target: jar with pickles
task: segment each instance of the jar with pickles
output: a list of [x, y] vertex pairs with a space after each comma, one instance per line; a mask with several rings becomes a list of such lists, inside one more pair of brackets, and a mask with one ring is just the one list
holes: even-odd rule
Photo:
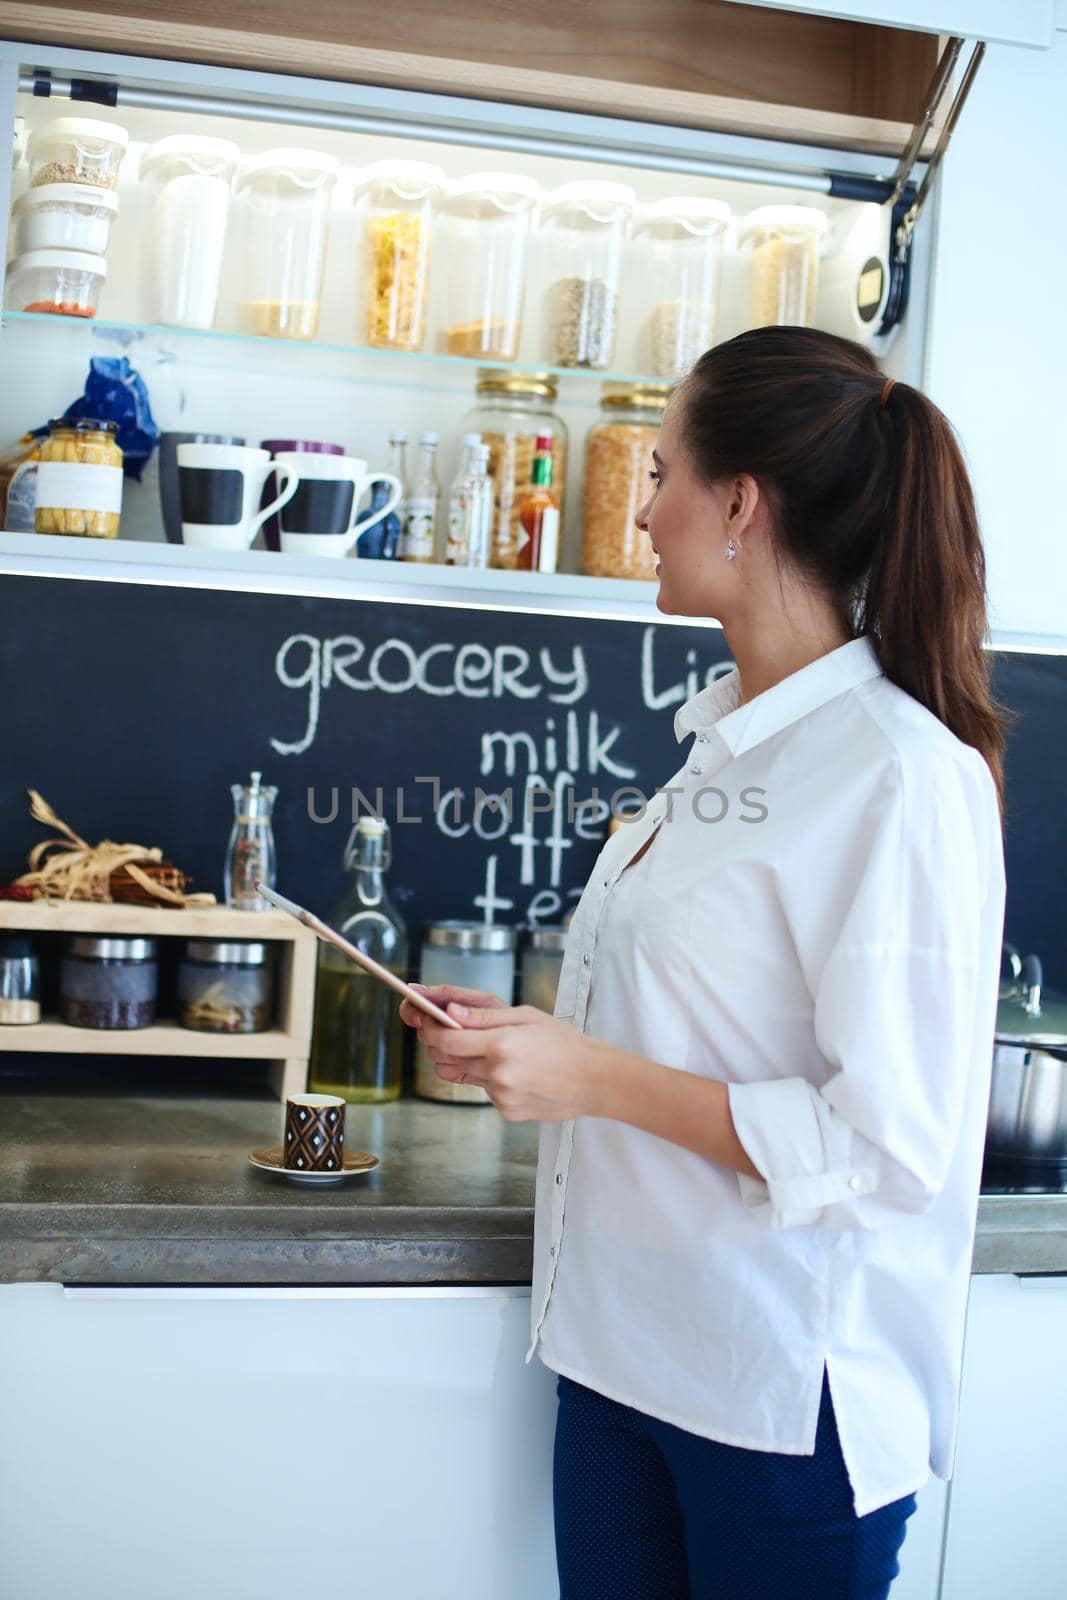
[[649, 495], [652, 456], [671, 385], [647, 384], [637, 385], [606, 385], [601, 400], [602, 420], [591, 428], [586, 441], [583, 510], [582, 570], [586, 575], [654, 580], [656, 559], [647, 536], [635, 526], [635, 516]]
[[52, 420], [48, 436], [41, 445], [36, 477], [35, 529], [38, 534], [61, 534], [111, 538], [118, 536], [123, 488], [123, 453], [116, 440], [116, 424], [107, 421], [81, 418]]
[[[515, 570], [524, 536], [520, 521], [521, 504], [532, 480], [532, 470], [538, 435], [552, 434], [552, 486], [562, 508], [565, 494], [568, 435], [565, 423], [552, 411], [558, 389], [551, 375], [538, 371], [515, 373], [494, 369], [479, 370], [476, 391], [480, 404], [463, 419], [462, 432], [478, 433], [489, 450], [488, 470], [495, 488], [490, 563], [492, 568]], [[559, 533], [562, 548], [562, 520]]]
[[362, 293], [364, 297], [362, 336], [371, 347], [412, 351], [421, 350], [425, 336], [431, 253], [431, 240], [437, 207], [446, 185], [444, 170], [431, 163], [416, 161], [383, 161], [365, 168], [357, 183], [356, 191], [363, 245]]

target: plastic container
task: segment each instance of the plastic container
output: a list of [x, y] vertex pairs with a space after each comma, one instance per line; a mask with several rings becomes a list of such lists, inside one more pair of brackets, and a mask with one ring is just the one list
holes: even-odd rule
[[601, 400], [603, 420], [590, 429], [586, 441], [583, 516], [582, 571], [588, 575], [654, 580], [656, 560], [648, 536], [636, 527], [634, 517], [649, 495], [649, 474], [661, 419], [670, 391], [669, 385], [607, 386]]
[[640, 296], [640, 347], [638, 371], [673, 380], [683, 378], [712, 342], [718, 300], [723, 239], [731, 213], [728, 204], [710, 199], [682, 198], [665, 199], [643, 208], [634, 219], [630, 264], [633, 282]]
[[208, 329], [214, 324], [234, 171], [240, 160], [240, 148], [230, 140], [182, 134], [163, 138], [145, 152], [141, 165], [141, 178], [156, 191], [147, 237], [145, 288], [146, 317], [150, 321], [178, 327]]
[[40, 994], [39, 965], [30, 938], [20, 935], [0, 936], [0, 1025], [24, 1025], [40, 1021]]
[[[424, 931], [419, 980], [425, 985], [450, 984], [491, 992], [510, 1005], [514, 986], [517, 933], [513, 928], [460, 921], [445, 921], [428, 925]], [[421, 1040], [416, 1046], [415, 1071], [415, 1090], [418, 1095], [431, 1100], [490, 1105], [490, 1097], [477, 1085], [452, 1083], [438, 1077]]]
[[489, 472], [494, 482], [494, 506], [490, 558], [491, 567], [515, 570], [522, 539], [520, 520], [521, 503], [530, 484], [537, 437], [550, 432], [553, 439], [553, 487], [562, 507], [566, 480], [568, 430], [551, 408], [558, 394], [554, 379], [544, 372], [513, 373], [489, 369], [478, 374], [477, 389], [479, 404], [463, 418], [462, 432], [478, 433], [489, 449]]
[[361, 292], [363, 297], [361, 338], [372, 347], [414, 351], [422, 348], [425, 335], [433, 229], [438, 206], [446, 186], [445, 173], [434, 164], [417, 161], [384, 161], [367, 167], [359, 177], [356, 192], [362, 242]]
[[56, 314], [89, 319], [96, 315], [101, 291], [107, 277], [107, 265], [103, 257], [82, 252], [50, 249], [32, 251], [14, 258], [7, 271], [5, 295], [8, 308], [15, 311]]
[[568, 929], [562, 925], [546, 925], [532, 930], [522, 953], [519, 1004], [537, 1007], [551, 1015], [553, 1013]]
[[618, 318], [619, 279], [623, 250], [636, 197], [630, 186], [611, 182], [575, 182], [562, 187], [543, 201], [541, 212], [541, 265], [547, 287], [545, 309], [546, 359], [551, 366], [607, 369], [614, 358]]
[[113, 192], [88, 185], [55, 183], [28, 190], [14, 203], [12, 214], [15, 226], [16, 253], [20, 255], [40, 250], [62, 250], [104, 255], [107, 251], [111, 229], [118, 207], [118, 200]]
[[800, 206], [767, 206], [750, 213], [742, 225], [739, 242], [746, 270], [746, 324], [751, 327], [779, 324], [811, 326], [814, 320], [821, 244], [828, 227], [828, 216], [815, 208]]
[[238, 172], [235, 187], [235, 231], [244, 253], [239, 321], [243, 330], [253, 335], [308, 340], [317, 333], [332, 197], [339, 166], [334, 156], [311, 149], [278, 148], [247, 160]]
[[452, 185], [443, 204], [438, 224], [439, 266], [445, 282], [445, 326], [438, 332], [438, 348], [449, 355], [506, 361], [515, 360], [519, 346], [529, 237], [540, 191], [535, 179], [488, 171], [474, 175]]
[[178, 978], [179, 1025], [193, 1030], [223, 1034], [260, 1032], [270, 1029], [274, 1002], [274, 947], [264, 941], [189, 939], [180, 963]]
[[158, 984], [156, 941], [151, 938], [99, 937], [74, 935], [61, 966], [59, 1004], [62, 1021], [74, 1026], [109, 1029], [130, 1029], [150, 1026], [155, 1021]]
[[120, 165], [128, 144], [128, 131], [120, 125], [81, 117], [60, 117], [33, 132], [27, 141], [31, 188], [56, 183], [90, 185], [111, 191], [117, 185]]
[[36, 476], [35, 531], [44, 534], [63, 534], [115, 538], [119, 530], [123, 484], [123, 453], [116, 441], [116, 423], [90, 419], [58, 419], [50, 423], [49, 437], [42, 442]]

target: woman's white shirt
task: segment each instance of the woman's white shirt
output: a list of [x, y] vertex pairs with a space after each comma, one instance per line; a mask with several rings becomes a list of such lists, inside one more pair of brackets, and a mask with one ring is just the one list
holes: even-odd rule
[[530, 1357], [623, 1403], [715, 1441], [796, 1455], [813, 1452], [824, 1362], [857, 1514], [867, 1513], [952, 1470], [964, 1322], [986, 1120], [1004, 905], [1003, 847], [994, 783], [983, 759], [884, 675], [866, 637], [844, 644], [740, 707], [737, 671], [696, 695], [675, 716], [678, 741], [696, 735], [688, 760], [638, 821], [625, 825], [605, 845], [570, 926], [555, 1011], [592, 1036], [676, 1069], [727, 1083], [734, 1126], [761, 1179], [740, 1175], [642, 1130], [602, 1117], [540, 1127]]

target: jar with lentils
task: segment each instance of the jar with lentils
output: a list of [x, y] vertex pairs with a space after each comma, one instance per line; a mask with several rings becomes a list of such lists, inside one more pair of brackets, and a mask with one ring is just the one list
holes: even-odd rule
[[123, 453], [116, 441], [115, 423], [92, 419], [59, 419], [49, 423], [49, 436], [41, 445], [37, 477], [35, 527], [38, 534], [64, 534], [116, 538], [119, 529], [123, 482]]
[[[488, 471], [494, 482], [494, 506], [490, 564], [494, 568], [515, 569], [524, 535], [520, 525], [521, 504], [531, 482], [537, 436], [551, 433], [553, 444], [552, 488], [562, 507], [564, 502], [568, 435], [565, 424], [552, 410], [558, 391], [552, 376], [543, 372], [513, 373], [496, 369], [481, 369], [477, 381], [478, 406], [463, 419], [462, 432], [478, 432], [489, 451]], [[562, 517], [559, 537], [562, 543]]]
[[653, 452], [670, 390], [669, 384], [607, 385], [600, 404], [604, 418], [589, 431], [586, 441], [583, 510], [582, 570], [586, 575], [654, 580], [656, 559], [647, 535], [635, 526], [635, 516], [649, 495]]

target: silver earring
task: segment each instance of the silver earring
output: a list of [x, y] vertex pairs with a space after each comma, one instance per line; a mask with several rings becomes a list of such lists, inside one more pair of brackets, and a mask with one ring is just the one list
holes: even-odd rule
[[737, 547], [732, 537], [729, 535], [725, 552], [726, 560], [733, 560], [737, 553]]

